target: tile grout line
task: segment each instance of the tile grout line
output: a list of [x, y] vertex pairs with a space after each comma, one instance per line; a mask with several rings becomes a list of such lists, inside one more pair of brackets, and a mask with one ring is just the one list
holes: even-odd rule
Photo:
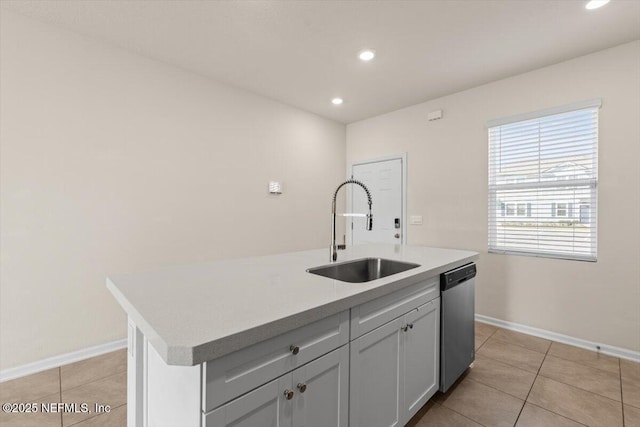
[[622, 401], [618, 401], [608, 396], [603, 395], [599, 393], [589, 390], [583, 388], [567, 382], [565, 382], [559, 379], [546, 376], [542, 374], [540, 374], [536, 376], [536, 378], [539, 376], [558, 383], [561, 384], [577, 389], [584, 392], [592, 394], [596, 396], [604, 398], [617, 403], [622, 403]]
[[[601, 398], [603, 398], [615, 403], [622, 403], [610, 398], [591, 391], [585, 390], [581, 388], [571, 384], [565, 383], [556, 379], [544, 376], [545, 375], [538, 375], [541, 377], [553, 382], [567, 386], [575, 389], [595, 396]], [[548, 408], [544, 407], [539, 404], [535, 404], [530, 402], [526, 402], [532, 405], [539, 407], [547, 411], [568, 419], [579, 424], [586, 425], [579, 421], [578, 421], [567, 416], [556, 412]]]
[[551, 413], [565, 419], [582, 426], [589, 427], [589, 426], [581, 422], [575, 420], [566, 416], [553, 411], [549, 409], [534, 403], [529, 402], [525, 402], [528, 404], [532, 406], [534, 406], [543, 410]]
[[474, 423], [479, 425], [483, 427], [490, 427], [485, 425], [472, 418], [457, 411], [449, 407], [444, 405], [443, 403], [438, 404], [446, 409], [451, 411], [473, 422]]
[[[578, 421], [539, 405], [528, 402], [529, 396], [538, 377], [542, 377], [558, 383], [563, 384], [576, 389], [601, 397], [612, 401], [613, 402], [618, 402], [613, 399], [588, 390], [585, 390], [572, 384], [565, 383], [556, 379], [547, 377], [541, 374], [540, 373], [541, 368], [548, 355], [552, 357], [558, 357], [548, 354], [551, 347], [550, 345], [541, 364], [535, 379], [525, 401], [525, 404], [528, 403], [535, 406], [559, 416], [572, 421], [581, 425], [586, 425], [579, 421]], [[582, 366], [591, 367], [587, 365], [583, 365], [574, 361], [562, 358], [560, 359], [576, 363]], [[618, 364], [622, 363], [618, 357]], [[623, 414], [625, 409], [622, 406]], [[552, 345], [556, 341], [551, 341]], [[623, 427], [624, 427], [624, 420], [623, 422]], [[600, 369], [599, 369], [601, 371], [605, 371]], [[520, 416], [519, 414], [518, 420]], [[622, 388], [621, 391], [622, 394]]]
[[527, 403], [528, 399], [535, 384], [538, 378], [541, 369], [552, 345], [552, 341], [549, 345], [539, 366], [535, 377], [533, 382], [524, 400], [524, 402], [522, 406], [514, 424], [514, 427], [516, 426], [524, 408]]
[[[535, 381], [537, 378], [538, 374], [537, 372], [529, 392], [523, 401], [522, 406], [514, 423], [514, 427], [516, 425], [524, 407], [527, 402], [526, 398], [527, 399]], [[498, 389], [494, 387], [472, 379], [468, 379], [470, 380], [488, 387], [512, 397], [522, 400], [518, 397], [511, 394]], [[504, 328], [496, 327], [496, 329], [485, 339], [481, 345], [475, 352], [479, 351], [499, 330]], [[500, 360], [495, 359], [485, 355], [482, 356], [497, 362], [502, 363], [513, 368], [519, 369], [523, 371], [533, 373], [526, 370], [515, 366]], [[544, 355], [543, 359], [538, 369], [538, 373], [551, 346], [552, 341], [551, 341]], [[517, 346], [532, 351], [536, 351], [527, 348], [523, 346]], [[497, 338], [496, 340], [503, 343], [505, 342]], [[508, 343], [507, 344], [513, 345], [515, 344]]]
[[[81, 424], [100, 416], [107, 414], [108, 413], [100, 413], [90, 417], [77, 422], [68, 426], [69, 427], [78, 426]], [[126, 403], [122, 404], [112, 408], [111, 409], [111, 410], [118, 409], [128, 404]]]
[[[482, 357], [499, 364], [505, 365], [506, 367], [521, 371], [528, 374], [535, 374], [534, 381], [536, 377], [537, 379], [537, 375], [530, 371], [523, 369], [520, 367], [514, 366], [504, 362], [505, 361], [495, 359], [484, 355]], [[490, 384], [487, 384], [482, 381], [478, 379], [471, 379], [471, 380], [481, 384], [485, 385], [501, 392], [507, 394], [516, 398], [520, 400], [525, 400], [517, 395], [511, 393], [504, 390], [499, 389]]]
[[[126, 374], [126, 370], [122, 372], [118, 372], [87, 382], [81, 384], [72, 388], [65, 390], [68, 392], [84, 386], [98, 382], [114, 376], [119, 375]], [[71, 426], [78, 425], [90, 419], [92, 419], [104, 414], [106, 413], [99, 413], [77, 422], [66, 427], [71, 427]], [[125, 401], [126, 402], [110, 409], [115, 409], [125, 405], [129, 402]], [[62, 427], [65, 427], [63, 424]]]
[[[126, 374], [124, 373], [128, 372], [125, 370], [121, 372], [119, 372], [113, 373], [105, 376], [93, 379], [87, 382], [84, 382], [71, 388], [64, 390], [68, 392], [87, 385], [110, 378], [116, 375]], [[61, 387], [61, 391], [62, 393], [62, 389]]]
[[465, 378], [465, 380], [468, 380], [487, 387], [492, 389], [501, 393], [525, 402], [526, 401], [517, 396], [511, 394], [505, 391], [499, 389], [491, 385], [486, 384], [478, 380], [470, 378]]
[[[550, 350], [550, 346], [544, 353], [541, 352], [522, 345], [512, 343], [498, 338], [494, 338], [495, 340], [532, 351], [543, 354], [577, 364], [585, 367], [599, 370], [610, 374], [614, 372], [599, 367], [590, 365], [578, 360], [570, 359], [561, 355], [553, 354], [548, 354]], [[592, 351], [580, 347], [551, 340], [520, 332], [502, 328], [496, 326], [497, 330], [488, 338], [490, 338], [500, 329], [521, 334], [529, 337], [549, 341], [551, 344], [556, 343], [569, 347], [593, 353]], [[599, 352], [594, 352], [599, 356], [603, 356], [607, 358], [612, 358], [617, 359], [619, 364], [621, 359], [619, 357], [603, 354]], [[488, 340], [483, 342], [483, 346]]]
[[[489, 356], [483, 353], [482, 356], [493, 361], [501, 363], [508, 366], [512, 368], [518, 369], [532, 374], [536, 374], [536, 378], [537, 377], [537, 373], [533, 372], [530, 370], [524, 369], [520, 366], [517, 366], [507, 362], [506, 361], [497, 359]], [[542, 353], [537, 352], [540, 354], [546, 357], [547, 356]], [[543, 356], [543, 360], [544, 362], [544, 358]]]
[[[492, 336], [496, 333], [499, 328], [495, 326], [495, 330], [488, 335], [487, 337], [477, 349], [474, 349], [474, 354], [482, 348]], [[474, 334], [474, 341], [475, 339], [475, 332]]]
[[[571, 362], [579, 365], [585, 367], [598, 370], [606, 373], [613, 374], [613, 372], [609, 370], [603, 369], [599, 367], [593, 366], [583, 363], [580, 361], [570, 359], [557, 355], [553, 354], [549, 355], [549, 356], [557, 358], [562, 360], [565, 361]], [[616, 358], [618, 359], [618, 363], [620, 363], [620, 358]], [[612, 356], [604, 355], [610, 357], [615, 357], [613, 356]], [[552, 341], [553, 344], [556, 341]]]
[[[445, 405], [444, 406], [445, 401], [441, 403], [437, 403], [441, 406], [467, 419], [483, 427], [488, 427], [483, 424]], [[474, 350], [474, 354], [478, 354], [477, 353], [495, 333], [500, 328], [496, 327], [490, 334], [489, 334], [478, 348]], [[475, 381], [480, 384], [490, 387], [488, 385]], [[475, 332], [474, 334], [474, 341], [475, 339]], [[467, 380], [474, 381], [469, 379]], [[494, 390], [501, 391], [496, 389]]]
[[[553, 411], [547, 408], [541, 406], [534, 403], [528, 402], [529, 396], [534, 385], [539, 376], [544, 378], [548, 378], [540, 374], [540, 370], [542, 369], [542, 366], [548, 355], [554, 357], [558, 356], [553, 356], [549, 354], [549, 350], [551, 350], [551, 346], [555, 341], [549, 341], [550, 343], [538, 368], [538, 372], [533, 380], [530, 387], [519, 414], [516, 420], [516, 425], [524, 409], [524, 405], [529, 404], [566, 419], [581, 425], [586, 425], [582, 423], [566, 416]], [[512, 365], [501, 360], [498, 360], [488, 356], [482, 356], [484, 357], [511, 367], [514, 368], [519, 369], [526, 372], [534, 373], [521, 368], [522, 367]], [[477, 381], [470, 378], [469, 380], [473, 381], [491, 388], [514, 397], [521, 400], [518, 396], [514, 396], [511, 394], [491, 386], [480, 381]], [[567, 384], [556, 380], [552, 378], [549, 378], [551, 380], [588, 392], [588, 393], [597, 394], [589, 391], [581, 389], [571, 384]], [[560, 358], [558, 359], [566, 360], [570, 362], [574, 362], [572, 360]], [[605, 397], [607, 396], [597, 395], [604, 397], [615, 402], [615, 400]], [[590, 367], [591, 366], [579, 364], [582, 366]], [[535, 351], [534, 349], [530, 351]], [[544, 354], [539, 352], [537, 353]], [[598, 370], [605, 371], [600, 369]]]
[[474, 423], [479, 425], [483, 427], [489, 427], [471, 418], [470, 417], [458, 412], [455, 410], [446, 406], [441, 403], [436, 403], [440, 406], [455, 413], [456, 414], [461, 416], [473, 422]]
[[[523, 345], [518, 344], [497, 338], [494, 337], [494, 340], [501, 343], [506, 344], [520, 348], [528, 351], [546, 355], [546, 352], [541, 352], [537, 350], [534, 350], [530, 348]], [[550, 343], [552, 342], [551, 340]]]

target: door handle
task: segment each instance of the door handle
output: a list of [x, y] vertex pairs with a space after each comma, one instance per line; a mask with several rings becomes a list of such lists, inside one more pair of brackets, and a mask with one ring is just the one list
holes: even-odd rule
[[400, 234], [398, 233], [397, 233], [393, 236], [397, 239], [401, 238], [400, 237]]

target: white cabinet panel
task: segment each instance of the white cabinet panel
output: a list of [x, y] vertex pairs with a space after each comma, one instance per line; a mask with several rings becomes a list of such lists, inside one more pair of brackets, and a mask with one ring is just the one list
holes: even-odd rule
[[198, 427], [201, 419], [201, 410], [199, 402], [201, 400], [200, 385], [202, 370], [201, 365], [191, 366], [172, 366], [165, 363], [152, 345], [147, 341], [144, 346], [147, 359], [146, 380], [147, 390], [146, 397], [147, 416], [142, 425], [157, 427], [172, 427], [178, 425], [182, 427]]
[[205, 415], [204, 427], [291, 427], [292, 413], [292, 401], [287, 399], [284, 392], [292, 390], [291, 374], [287, 374], [247, 394], [240, 397]]
[[436, 298], [351, 342], [350, 377], [350, 427], [388, 427], [405, 425], [436, 392], [439, 385], [439, 324], [440, 300]]
[[349, 310], [342, 312], [241, 350], [204, 364], [203, 411], [209, 411], [256, 387], [317, 358], [349, 342]]
[[400, 413], [401, 403], [401, 375], [404, 370], [403, 361], [401, 354], [403, 318], [398, 318], [359, 338], [351, 343], [350, 374], [350, 427], [389, 427], [401, 425]]
[[351, 313], [351, 339], [353, 340], [379, 327], [388, 322], [401, 316], [423, 304], [439, 296], [440, 292], [439, 283], [439, 277], [433, 277], [376, 299], [352, 308]]
[[403, 395], [403, 406], [402, 411], [405, 415], [405, 422], [409, 421], [439, 388], [439, 340], [440, 302], [439, 298], [412, 311], [405, 316], [406, 324], [409, 327], [404, 335], [403, 352], [404, 356]]
[[293, 372], [293, 385], [295, 392], [293, 416], [293, 427], [348, 427], [349, 347], [346, 345], [298, 369]]
[[238, 398], [206, 414], [204, 427], [347, 427], [348, 413], [348, 379], [349, 347], [345, 345], [334, 351]]

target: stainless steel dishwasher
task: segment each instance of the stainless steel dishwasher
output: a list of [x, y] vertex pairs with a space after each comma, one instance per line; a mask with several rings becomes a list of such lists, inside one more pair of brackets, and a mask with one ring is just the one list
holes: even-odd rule
[[475, 286], [476, 266], [473, 262], [445, 273], [441, 274], [441, 323], [440, 346], [440, 392], [446, 392], [475, 359], [474, 319], [475, 315]]

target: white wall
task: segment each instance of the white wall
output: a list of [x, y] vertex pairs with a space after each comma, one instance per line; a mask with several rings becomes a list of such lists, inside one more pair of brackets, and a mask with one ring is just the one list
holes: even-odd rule
[[[297, 109], [217, 83], [178, 69], [3, 10], [0, 39], [1, 234], [0, 333], [0, 370], [125, 337], [125, 315], [105, 288], [105, 276], [167, 265], [323, 247], [329, 244], [329, 213], [332, 191], [345, 175], [345, 126]], [[277, 178], [285, 184], [283, 196], [267, 195], [268, 180]]]
[[[347, 126], [347, 162], [408, 151], [408, 214], [424, 215], [424, 226], [409, 226], [408, 243], [472, 249], [480, 252], [477, 306], [479, 314], [636, 351], [640, 350], [640, 129], [640, 40], [610, 49], [355, 123]], [[487, 171], [488, 148], [486, 122], [489, 120], [585, 100], [602, 97], [603, 106], [600, 111], [599, 172], [598, 262], [594, 263], [492, 254], [487, 253]], [[444, 109], [444, 119], [433, 122], [426, 121], [427, 112]]]

